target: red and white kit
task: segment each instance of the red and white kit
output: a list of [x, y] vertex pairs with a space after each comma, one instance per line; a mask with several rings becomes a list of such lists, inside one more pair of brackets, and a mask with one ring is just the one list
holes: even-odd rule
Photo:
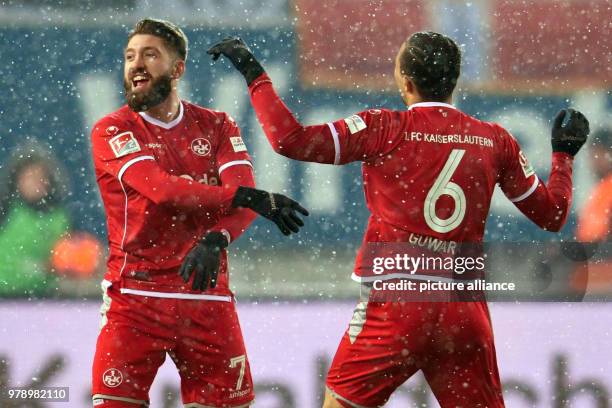
[[167, 124], [142, 113], [135, 113], [125, 106], [96, 123], [92, 132], [92, 146], [95, 171], [106, 212], [110, 253], [105, 277], [102, 328], [98, 339], [93, 369], [93, 405], [107, 406], [146, 405], [149, 399], [148, 392], [156, 372], [168, 353], [180, 369], [182, 402], [191, 407], [246, 407], [253, 398], [253, 389], [248, 362], [232, 294], [228, 287], [227, 254], [223, 250], [217, 286], [204, 292], [191, 291], [191, 281], [185, 284], [177, 273], [181, 262], [197, 241], [210, 231], [223, 232], [230, 242], [236, 239], [255, 218], [255, 214], [248, 209], [231, 209], [231, 199], [238, 186], [254, 186], [251, 161], [236, 124], [227, 114], [207, 109], [182, 101], [177, 118]]
[[[267, 74], [263, 74], [249, 86], [252, 103], [269, 141], [278, 153], [297, 160], [340, 165], [362, 160], [364, 189], [370, 216], [353, 277], [357, 281], [368, 281], [362, 274], [362, 253], [370, 242], [410, 242], [432, 240], [478, 243], [482, 241], [486, 221], [495, 185], [499, 185], [508, 198], [528, 217], [542, 228], [556, 231], [564, 224], [570, 206], [572, 190], [572, 157], [563, 153], [552, 153], [552, 172], [546, 185], [539, 179], [522, 153], [516, 140], [499, 125], [478, 120], [448, 104], [431, 102], [414, 104], [406, 111], [369, 109], [338, 121], [312, 126], [302, 126], [278, 97]], [[328, 376], [327, 386], [341, 403], [351, 407], [377, 407], [383, 405], [395, 388], [421, 368], [442, 407], [504, 407], [488, 310], [485, 302], [441, 303], [381, 303], [367, 302], [358, 305], [351, 323], [340, 344]]]

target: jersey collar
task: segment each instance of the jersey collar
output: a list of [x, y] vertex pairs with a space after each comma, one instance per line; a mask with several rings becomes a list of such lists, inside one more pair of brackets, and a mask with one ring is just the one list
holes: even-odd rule
[[416, 103], [409, 106], [408, 110], [419, 107], [444, 107], [453, 109], [457, 109], [452, 105], [440, 102], [418, 102], [420, 103]]
[[177, 124], [181, 122], [183, 115], [184, 110], [182, 101], [179, 101], [179, 114], [175, 119], [170, 122], [163, 122], [157, 119], [152, 117], [145, 112], [139, 112], [139, 115], [146, 121], [154, 125], [161, 127], [165, 129], [170, 129], [177, 125]]

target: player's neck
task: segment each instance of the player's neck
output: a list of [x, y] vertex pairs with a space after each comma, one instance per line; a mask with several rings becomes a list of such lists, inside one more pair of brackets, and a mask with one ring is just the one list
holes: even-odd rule
[[163, 102], [150, 109], [145, 112], [147, 115], [160, 121], [166, 123], [168, 123], [176, 119], [179, 114], [180, 110], [180, 101], [176, 93], [171, 93]]
[[[415, 97], [417, 98], [412, 98], [412, 99], [408, 105], [409, 106], [410, 106], [417, 103], [436, 102], [440, 102], [440, 101], [434, 101], [425, 99], [420, 97]], [[449, 105], [452, 105], [452, 97], [450, 97], [443, 101], [442, 100], [441, 102]]]

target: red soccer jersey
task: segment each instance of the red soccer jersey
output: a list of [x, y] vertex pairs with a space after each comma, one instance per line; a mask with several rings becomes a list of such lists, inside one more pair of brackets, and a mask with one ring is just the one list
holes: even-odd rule
[[354, 278], [359, 279], [363, 253], [367, 242], [407, 242], [427, 247], [433, 240], [481, 243], [495, 185], [499, 184], [504, 193], [531, 219], [543, 228], [558, 230], [566, 219], [571, 197], [571, 156], [563, 153], [553, 153], [553, 167], [548, 187], [540, 181], [520, 149], [516, 140], [501, 126], [476, 119], [445, 103], [427, 102], [414, 104], [406, 111], [370, 109], [341, 120], [321, 125], [305, 126], [299, 124], [275, 93], [268, 76], [264, 74], [250, 85], [252, 102], [268, 139], [277, 152], [294, 159], [339, 165], [355, 161], [363, 161], [363, 182], [368, 207], [371, 212], [361, 251], [357, 259]]
[[[190, 283], [185, 285], [177, 274], [177, 270], [186, 254], [208, 230], [220, 230], [230, 239], [235, 239], [253, 219], [254, 215], [245, 209], [231, 210], [223, 207], [223, 178], [234, 171], [248, 169], [248, 176], [252, 179], [250, 159], [235, 122], [226, 114], [181, 101], [178, 118], [167, 124], [142, 113], [135, 113], [126, 106], [98, 121], [92, 130], [92, 146], [95, 171], [107, 217], [109, 247], [108, 270], [104, 279], [115, 284], [121, 282], [122, 290], [141, 290], [159, 292], [190, 292]], [[217, 288], [214, 292], [227, 292], [227, 261], [224, 253]]]

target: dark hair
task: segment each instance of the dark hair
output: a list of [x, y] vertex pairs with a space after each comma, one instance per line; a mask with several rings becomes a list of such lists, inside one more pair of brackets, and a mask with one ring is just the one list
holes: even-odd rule
[[457, 45], [450, 37], [434, 32], [418, 32], [411, 35], [406, 42], [404, 50], [400, 57], [400, 67], [402, 74], [407, 75], [415, 84], [419, 92], [424, 99], [434, 101], [444, 101], [451, 96], [460, 74], [461, 54]]
[[176, 52], [179, 57], [185, 62], [187, 57], [188, 41], [186, 35], [179, 27], [172, 23], [164, 20], [159, 20], [150, 18], [146, 18], [138, 22], [131, 31], [128, 36], [128, 42], [134, 35], [141, 34], [147, 34], [156, 36], [162, 39], [167, 47]]

